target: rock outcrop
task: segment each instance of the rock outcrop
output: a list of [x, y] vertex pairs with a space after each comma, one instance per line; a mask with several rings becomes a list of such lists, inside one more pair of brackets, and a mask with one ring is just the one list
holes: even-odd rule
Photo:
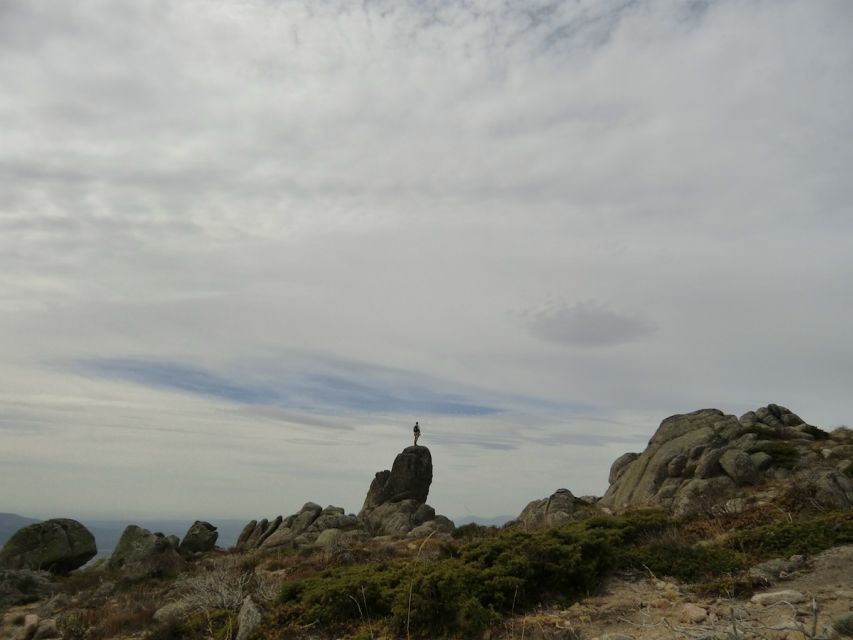
[[408, 446], [396, 457], [391, 469], [378, 472], [371, 483], [361, 511], [358, 516], [367, 531], [374, 535], [406, 535], [417, 536], [451, 532], [455, 527], [448, 518], [435, 514], [435, 510], [426, 503], [433, 476], [432, 455], [426, 446]]
[[[704, 409], [687, 414], [671, 416], [662, 422], [643, 453], [626, 454], [615, 460], [610, 473], [610, 487], [598, 505], [616, 511], [632, 508], [649, 507], [663, 508], [679, 516], [693, 515], [705, 511], [737, 511], [745, 508], [747, 499], [754, 499], [759, 491], [748, 488], [766, 486], [770, 480], [809, 491], [811, 500], [828, 507], [845, 508], [853, 506], [853, 482], [839, 469], [850, 461], [843, 460], [845, 442], [807, 423], [786, 408], [772, 404], [737, 418], [715, 409]], [[771, 500], [778, 487], [764, 497]]]
[[293, 548], [314, 543], [322, 532], [330, 530], [351, 534], [350, 537], [358, 537], [360, 524], [356, 516], [352, 514], [346, 514], [344, 509], [330, 505], [324, 508], [314, 502], [307, 502], [298, 512], [286, 517], [279, 516], [272, 520], [251, 521], [244, 527], [235, 546], [237, 550], [244, 551], [262, 549]]
[[160, 532], [153, 533], [136, 525], [128, 525], [122, 534], [108, 562], [109, 567], [113, 569], [120, 569], [132, 574], [143, 576], [168, 575], [176, 572], [184, 566], [184, 562], [178, 552], [179, 542], [176, 536], [165, 536]]
[[217, 528], [208, 522], [200, 521], [195, 521], [188, 530], [178, 548], [179, 553], [184, 556], [207, 552], [214, 550], [218, 535]]
[[426, 502], [433, 477], [433, 468], [430, 450], [426, 447], [416, 445], [405, 448], [395, 459], [391, 469], [378, 472], [371, 484], [361, 511], [362, 514], [383, 504], [400, 502], [410, 500], [422, 504]]
[[0, 567], [10, 569], [46, 570], [55, 573], [67, 573], [85, 564], [97, 554], [95, 539], [91, 532], [78, 521], [70, 519], [53, 519], [21, 528], [7, 541], [0, 553]]
[[587, 502], [574, 496], [568, 489], [561, 488], [550, 496], [539, 500], [531, 501], [522, 511], [517, 519], [506, 524], [509, 526], [514, 526], [529, 530], [542, 529], [558, 526], [567, 522], [585, 519], [600, 512]]

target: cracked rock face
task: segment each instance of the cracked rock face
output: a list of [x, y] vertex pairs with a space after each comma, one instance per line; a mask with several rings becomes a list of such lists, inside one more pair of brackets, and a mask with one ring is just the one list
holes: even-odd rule
[[816, 498], [830, 506], [845, 508], [853, 506], [853, 482], [831, 466], [833, 460], [843, 456], [849, 443], [804, 422], [799, 416], [779, 405], [772, 404], [744, 414], [739, 418], [714, 409], [705, 409], [669, 417], [661, 423], [644, 452], [623, 455], [614, 462], [610, 475], [610, 487], [598, 505], [615, 511], [644, 507], [662, 508], [680, 516], [694, 515], [703, 511], [736, 509], [744, 501], [737, 499], [751, 487], [764, 485], [769, 479], [812, 485]]
[[68, 519], [53, 519], [27, 526], [20, 529], [8, 540], [0, 553], [0, 567], [11, 569], [47, 570], [53, 573], [67, 573], [85, 564], [97, 554], [95, 539], [88, 529], [76, 520]]

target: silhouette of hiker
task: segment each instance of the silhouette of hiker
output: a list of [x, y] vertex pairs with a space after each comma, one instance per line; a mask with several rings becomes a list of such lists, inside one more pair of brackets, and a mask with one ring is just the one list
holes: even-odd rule
[[417, 443], [421, 433], [418, 422], [416, 421], [413, 431], [414, 437], [414, 445], [417, 446]]

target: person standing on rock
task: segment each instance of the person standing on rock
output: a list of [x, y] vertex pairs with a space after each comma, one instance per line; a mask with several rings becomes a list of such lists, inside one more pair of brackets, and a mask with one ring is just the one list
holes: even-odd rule
[[414, 439], [414, 445], [417, 446], [417, 443], [421, 433], [418, 421], [416, 421], [413, 431]]

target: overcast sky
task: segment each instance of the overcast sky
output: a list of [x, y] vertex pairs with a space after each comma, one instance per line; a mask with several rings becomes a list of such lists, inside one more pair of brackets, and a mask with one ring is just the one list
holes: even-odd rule
[[824, 428], [853, 422], [853, 4], [847, 0], [407, 0], [0, 0], [0, 510], [41, 517], [268, 517], [291, 513], [307, 500], [358, 510], [375, 471], [389, 467], [419, 419], [436, 468], [429, 502], [447, 516], [517, 514], [527, 502], [565, 486], [578, 495], [604, 493], [610, 463], [624, 451], [639, 451], [665, 416], [710, 406], [735, 414], [776, 401]]

